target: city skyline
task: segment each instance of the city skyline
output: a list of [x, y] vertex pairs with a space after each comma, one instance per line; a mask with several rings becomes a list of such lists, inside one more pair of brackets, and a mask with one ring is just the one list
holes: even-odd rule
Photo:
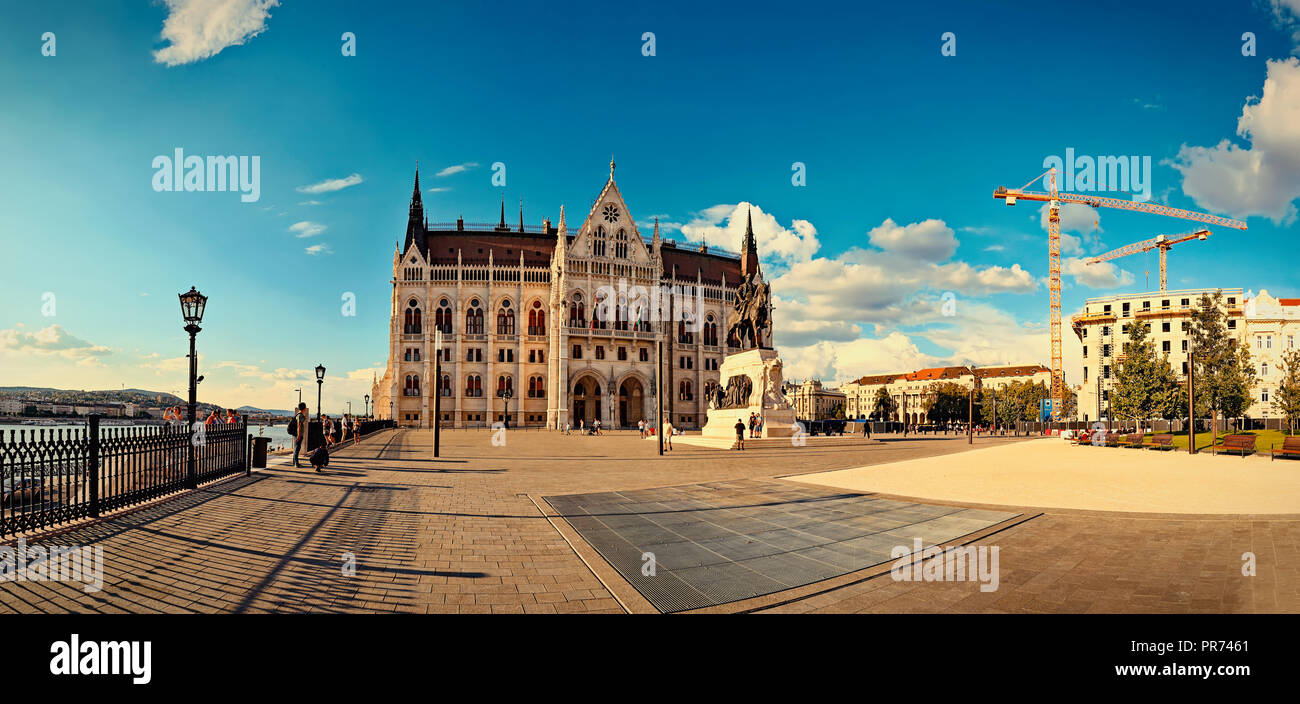
[[[0, 83], [14, 108], [0, 115], [0, 150], [25, 168], [0, 172], [0, 186], [16, 205], [0, 213], [9, 260], [49, 263], [12, 272], [0, 286], [0, 384], [111, 389], [132, 387], [184, 394], [185, 340], [175, 295], [195, 285], [211, 298], [198, 342], [204, 399], [230, 406], [286, 407], [300, 385], [307, 396], [317, 362], [326, 365], [325, 408], [358, 403], [384, 365], [392, 248], [401, 237], [412, 173], [419, 161], [426, 209], [432, 222], [495, 222], [502, 202], [513, 226], [521, 197], [527, 225], [586, 210], [602, 184], [612, 151], [619, 183], [644, 237], [657, 216], [665, 238], [737, 250], [749, 208], [776, 304], [776, 340], [791, 376], [840, 383], [872, 373], [940, 365], [1048, 364], [1046, 233], [1038, 206], [1008, 210], [990, 197], [995, 186], [1020, 187], [1054, 155], [1151, 157], [1144, 185], [1156, 202], [1246, 219], [1250, 227], [1174, 250], [1169, 288], [1241, 288], [1290, 297], [1300, 289], [1286, 259], [1258, 254], [1290, 242], [1300, 188], [1299, 139], [1285, 117], [1300, 107], [1295, 4], [1278, 0], [1268, 4], [1197, 3], [1216, 12], [1173, 17], [1140, 7], [1118, 28], [1105, 9], [1039, 8], [1002, 18], [951, 2], [933, 19], [926, 7], [847, 10], [833, 28], [820, 11], [665, 6], [612, 19], [577, 10], [561, 17], [535, 7], [500, 16], [485, 8], [443, 7], [438, 17], [391, 8], [361, 11], [340, 3], [243, 2], [225, 19], [176, 12], [172, 4], [66, 12], [59, 2], [12, 12], [15, 39], [0, 46]], [[1169, 218], [1065, 210], [1065, 315], [1091, 297], [1156, 288], [1155, 254], [1085, 268], [1081, 258], [1160, 234], [1194, 229]], [[245, 203], [240, 193], [157, 191], [157, 159], [179, 150], [188, 155], [257, 157], [257, 200]], [[1057, 27], [1057, 46], [1093, 47], [1073, 81], [1060, 75], [1075, 60], [1042, 54], [1036, 25]], [[1066, 380], [1079, 383], [1079, 345], [1065, 335]], [[1243, 56], [1244, 32], [1255, 34], [1255, 56]], [[1269, 176], [1266, 189], [1241, 180], [1253, 172]], [[344, 32], [354, 35], [356, 56], [344, 56]], [[944, 56], [944, 32], [952, 32], [955, 55]]]

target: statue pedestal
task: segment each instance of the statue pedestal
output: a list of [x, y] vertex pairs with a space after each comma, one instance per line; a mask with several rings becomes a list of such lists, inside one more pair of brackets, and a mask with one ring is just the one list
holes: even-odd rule
[[725, 391], [731, 384], [731, 380], [748, 377], [750, 384], [749, 397], [739, 404], [726, 403], [720, 408], [710, 407], [707, 413], [707, 421], [701, 433], [704, 438], [735, 439], [735, 425], [738, 419], [745, 424], [745, 438], [750, 438], [748, 424], [750, 415], [754, 414], [763, 420], [759, 438], [776, 438], [791, 437], [796, 431], [794, 409], [781, 392], [782, 378], [782, 362], [774, 349], [754, 349], [726, 356], [720, 366], [720, 385]]

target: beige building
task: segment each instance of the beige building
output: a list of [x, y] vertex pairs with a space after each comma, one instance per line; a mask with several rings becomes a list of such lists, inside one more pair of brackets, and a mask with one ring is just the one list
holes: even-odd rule
[[969, 389], [978, 382], [980, 388], [1000, 388], [1014, 381], [1050, 384], [1051, 371], [1042, 365], [1011, 365], [983, 367], [957, 366], [920, 369], [912, 372], [865, 376], [842, 387], [846, 397], [846, 416], [850, 418], [870, 418], [875, 411], [875, 404], [879, 389], [884, 388], [895, 403], [896, 411], [888, 418], [882, 420], [903, 421], [913, 425], [927, 423], [926, 409], [931, 400], [930, 387], [936, 383], [954, 383]]
[[824, 388], [821, 381], [813, 379], [805, 381], [797, 385], [786, 385], [786, 395], [794, 407], [797, 420], [818, 420], [835, 418], [838, 412], [846, 407], [846, 394], [838, 389]]
[[[698, 247], [681, 247], [660, 237], [657, 221], [650, 239], [642, 236], [614, 180], [612, 161], [609, 177], [578, 227], [569, 228], [562, 208], [557, 226], [525, 227], [521, 208], [518, 227], [506, 226], [504, 204], [497, 224], [427, 223], [416, 174], [404, 244], [394, 251], [389, 352], [385, 374], [375, 379], [371, 391], [376, 416], [414, 427], [430, 427], [439, 394], [443, 427], [485, 426], [505, 419], [507, 403], [511, 426], [589, 427], [599, 418], [604, 427], [636, 427], [638, 421], [655, 419], [656, 345], [662, 341], [665, 414], [680, 428], [699, 428], [706, 418], [708, 393], [719, 381], [719, 367], [725, 354], [740, 350], [724, 337], [735, 291], [746, 274], [762, 280], [751, 226], [747, 231], [742, 256]], [[440, 379], [434, 379], [433, 337], [440, 329], [444, 344]], [[638, 304], [650, 299], [650, 311]]]
[[[1130, 325], [1140, 321], [1150, 325], [1149, 339], [1154, 342], [1157, 354], [1165, 354], [1179, 379], [1186, 379], [1191, 317], [1203, 295], [1213, 296], [1218, 289], [1190, 289], [1185, 290], [1128, 294], [1088, 299], [1082, 312], [1072, 317], [1072, 326], [1082, 345], [1082, 377], [1079, 389], [1078, 419], [1084, 421], [1109, 418], [1109, 397], [1113, 387], [1117, 365], [1124, 361], [1123, 344], [1127, 339]], [[1248, 344], [1257, 376], [1252, 394], [1254, 402], [1247, 413], [1252, 418], [1279, 417], [1271, 400], [1282, 377], [1278, 366], [1282, 352], [1293, 347], [1300, 332], [1300, 299], [1276, 299], [1263, 290], [1256, 296], [1238, 289], [1222, 289], [1226, 328], [1238, 339]]]

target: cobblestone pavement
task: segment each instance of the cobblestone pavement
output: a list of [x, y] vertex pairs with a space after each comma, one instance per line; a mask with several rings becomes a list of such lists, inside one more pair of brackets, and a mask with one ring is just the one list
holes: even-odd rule
[[[594, 438], [535, 431], [510, 431], [505, 446], [493, 446], [490, 430], [443, 432], [441, 459], [432, 459], [432, 430], [384, 432], [336, 452], [326, 474], [279, 465], [202, 488], [174, 499], [28, 541], [36, 544], [101, 546], [104, 551], [104, 589], [88, 594], [72, 582], [0, 582], [0, 612], [311, 612], [546, 613], [635, 611], [635, 594], [563, 522], [538, 508], [541, 495], [634, 489], [737, 479], [762, 479], [893, 461], [969, 450], [964, 438], [914, 436], [869, 446], [816, 446], [731, 452], [683, 446], [660, 459], [654, 443], [623, 432]], [[997, 592], [980, 593], [977, 583], [907, 583], [868, 573], [762, 604], [737, 605], [749, 611], [992, 611], [996, 612], [1297, 611], [1299, 517], [1207, 517], [1020, 510], [1035, 517], [977, 541], [1000, 546], [1001, 585]], [[1259, 575], [1241, 577], [1242, 555], [1253, 551]], [[1015, 439], [976, 439], [976, 447]]]

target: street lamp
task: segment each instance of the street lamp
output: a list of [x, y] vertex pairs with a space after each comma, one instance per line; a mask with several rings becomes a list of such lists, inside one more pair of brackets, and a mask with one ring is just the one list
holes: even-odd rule
[[368, 419], [369, 417], [369, 405], [370, 397], [367, 393], [364, 397], [364, 401], [365, 403], [363, 416]]
[[[189, 385], [188, 424], [191, 433], [196, 422], [197, 370], [197, 360], [195, 346], [196, 336], [201, 330], [199, 324], [202, 320], [208, 298], [192, 287], [189, 292], [178, 294], [183, 320], [187, 323], [184, 329], [189, 335]], [[197, 470], [194, 443], [190, 441], [188, 451], [187, 486], [192, 489], [197, 487]]]
[[505, 415], [504, 416], [504, 427], [508, 429], [509, 425], [509, 401], [513, 395], [512, 387], [507, 387], [498, 393], [503, 398], [504, 402]]
[[[298, 403], [301, 404], [301, 388], [296, 388], [294, 389], [298, 394]], [[295, 409], [296, 411], [296, 406]]]
[[318, 400], [317, 415], [319, 420], [321, 417], [321, 393], [323, 385], [323, 379], [325, 375], [326, 368], [322, 365], [318, 364], [315, 368], [316, 378], [318, 385]]

